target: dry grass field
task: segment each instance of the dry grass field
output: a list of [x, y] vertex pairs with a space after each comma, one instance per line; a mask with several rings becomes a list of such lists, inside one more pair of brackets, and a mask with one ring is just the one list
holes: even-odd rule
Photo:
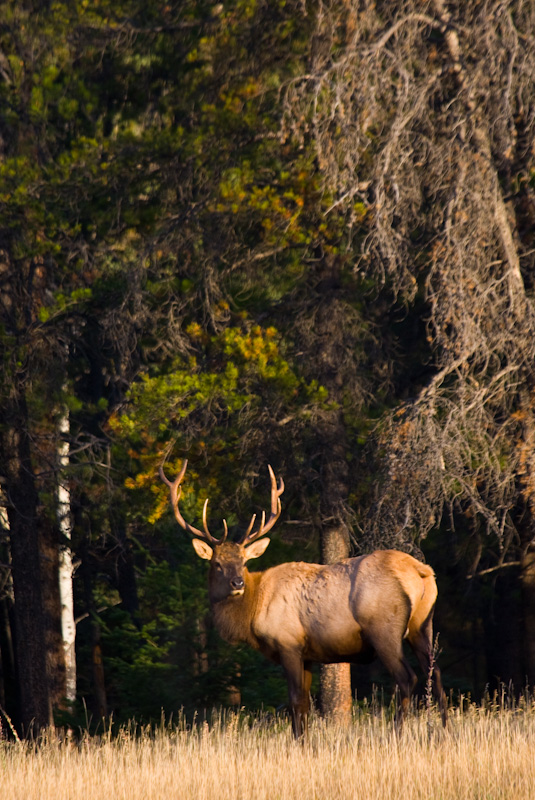
[[162, 726], [159, 730], [126, 728], [117, 735], [85, 736], [76, 741], [49, 735], [38, 744], [0, 741], [0, 795], [11, 800], [150, 800], [173, 798], [192, 800], [394, 800], [498, 800], [504, 798], [531, 800], [535, 797], [535, 707], [531, 701], [511, 709], [469, 706], [464, 712], [450, 711], [449, 729], [444, 733], [437, 716], [425, 713], [412, 717], [398, 736], [384, 714], [360, 713], [348, 731], [314, 718], [309, 740], [305, 745], [293, 742], [287, 721], [254, 719], [232, 714], [191, 728], [183, 724]]

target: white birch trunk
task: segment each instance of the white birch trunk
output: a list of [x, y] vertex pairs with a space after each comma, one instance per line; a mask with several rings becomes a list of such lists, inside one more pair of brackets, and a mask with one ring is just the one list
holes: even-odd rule
[[59, 586], [61, 605], [61, 623], [63, 644], [65, 657], [66, 679], [66, 699], [74, 703], [76, 696], [76, 686], [77, 682], [76, 669], [75, 644], [76, 628], [74, 616], [73, 589], [72, 581], [73, 577], [73, 570], [72, 551], [70, 545], [72, 534], [72, 527], [70, 501], [70, 491], [67, 484], [66, 476], [69, 463], [69, 447], [68, 436], [70, 429], [69, 413], [66, 408], [60, 417], [59, 426], [60, 441], [58, 447], [59, 475], [57, 494], [57, 510], [60, 532], [59, 573]]
[[7, 508], [5, 504], [5, 499], [2, 493], [0, 491], [0, 525], [5, 529], [3, 530], [9, 531], [9, 521], [7, 512]]

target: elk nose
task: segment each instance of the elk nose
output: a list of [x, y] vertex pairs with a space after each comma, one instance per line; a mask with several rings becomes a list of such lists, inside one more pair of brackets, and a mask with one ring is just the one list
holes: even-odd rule
[[230, 582], [233, 589], [238, 590], [240, 590], [244, 588], [244, 582], [243, 578], [239, 577], [234, 577]]

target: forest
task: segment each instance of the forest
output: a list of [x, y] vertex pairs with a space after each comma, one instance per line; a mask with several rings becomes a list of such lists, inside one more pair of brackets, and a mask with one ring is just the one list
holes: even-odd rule
[[[480, 698], [500, 687], [517, 696], [535, 687], [535, 5], [532, 0], [358, 0], [0, 0], [0, 729], [22, 733], [54, 723], [90, 727], [103, 719], [152, 721], [227, 707], [271, 711], [287, 704], [283, 672], [249, 649], [225, 644], [213, 628], [207, 601], [207, 568], [174, 520], [158, 467], [173, 477], [188, 458], [180, 509], [189, 522], [200, 527], [206, 498], [211, 531], [221, 531], [224, 518], [233, 537], [269, 504], [269, 464], [285, 484], [282, 512], [256, 570], [291, 560], [330, 562], [388, 547], [411, 553], [435, 568], [439, 593], [434, 623], [444, 684], [453, 705], [462, 696]], [[315, 672], [312, 694], [326, 712], [383, 692], [388, 704], [392, 687], [378, 664], [366, 668], [327, 667]]]

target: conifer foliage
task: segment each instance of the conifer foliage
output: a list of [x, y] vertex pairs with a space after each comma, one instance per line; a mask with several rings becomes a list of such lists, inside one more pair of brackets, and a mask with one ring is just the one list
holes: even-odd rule
[[[265, 505], [265, 467], [270, 462], [286, 483], [284, 509], [264, 564], [291, 559], [329, 559], [386, 546], [426, 554], [437, 570], [440, 596], [437, 618], [451, 680], [476, 693], [491, 679], [535, 682], [534, 462], [535, 11], [531, 2], [325, 0], [315, 2], [107, 0], [45, 3], [5, 0], [0, 9], [0, 707], [24, 733], [58, 719], [79, 719], [84, 703], [93, 715], [151, 716], [232, 701], [254, 705], [284, 703], [284, 684], [274, 667], [259, 688], [254, 654], [228, 649], [217, 640], [207, 615], [204, 574], [185, 535], [175, 533], [156, 467], [167, 457], [171, 471], [187, 456], [190, 464], [181, 502], [190, 520], [200, 520], [207, 495], [215, 522], [226, 516], [232, 531]], [[73, 585], [78, 675], [77, 698], [73, 703], [61, 610], [66, 573]]]

